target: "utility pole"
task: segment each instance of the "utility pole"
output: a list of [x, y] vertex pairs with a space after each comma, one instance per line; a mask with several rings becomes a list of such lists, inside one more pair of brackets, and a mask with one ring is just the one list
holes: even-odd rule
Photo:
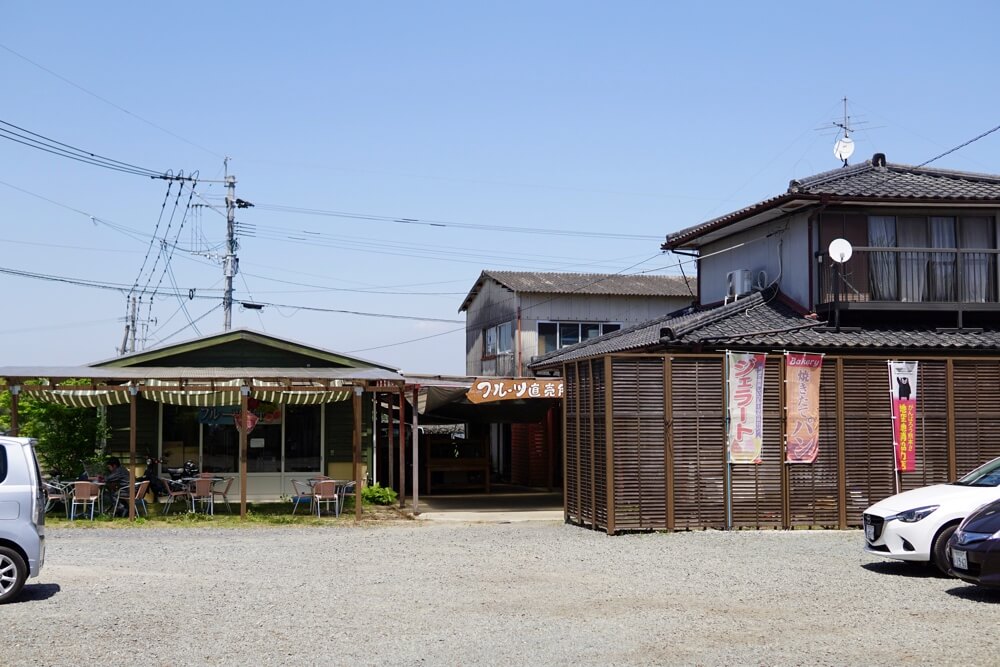
[[225, 171], [227, 227], [226, 253], [223, 264], [225, 281], [225, 285], [223, 301], [224, 317], [224, 330], [228, 332], [231, 328], [231, 323], [233, 296], [233, 279], [238, 269], [238, 260], [236, 256], [235, 225], [235, 212], [237, 205], [235, 193], [236, 178], [228, 174], [228, 156], [224, 161]]
[[133, 295], [131, 299], [131, 305], [129, 321], [127, 328], [129, 339], [128, 351], [131, 353], [135, 352], [137, 320], [137, 298]]

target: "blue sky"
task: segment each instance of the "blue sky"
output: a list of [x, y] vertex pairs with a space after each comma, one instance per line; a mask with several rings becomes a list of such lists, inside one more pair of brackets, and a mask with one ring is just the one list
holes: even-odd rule
[[[235, 306], [232, 323], [422, 373], [464, 373], [464, 338], [458, 306], [483, 269], [677, 273], [677, 258], [658, 253], [664, 235], [784, 191], [789, 180], [834, 168], [832, 122], [841, 117], [843, 96], [857, 125], [855, 163], [883, 151], [890, 161], [917, 165], [1000, 123], [995, 67], [998, 9], [990, 2], [825, 3], [509, 2], [334, 2], [162, 4], [54, 2], [9, 4], [0, 29], [0, 76], [5, 88], [0, 120], [78, 148], [146, 168], [220, 179], [226, 155], [240, 196], [258, 206], [239, 211], [241, 275], [235, 280], [237, 302], [274, 303], [257, 312]], [[165, 207], [166, 183], [76, 162], [0, 140], [0, 268], [92, 282], [161, 287], [151, 306], [143, 304], [147, 347], [222, 331], [221, 268], [211, 256], [225, 236], [225, 216], [206, 206], [183, 215], [188, 189], [170, 222], [176, 185]], [[0, 273], [5, 302], [0, 327], [0, 365], [86, 363], [114, 356], [124, 334], [125, 296], [117, 292]], [[996, 173], [999, 132], [934, 163], [937, 167]], [[153, 236], [176, 242], [167, 273], [150, 270], [162, 246], [155, 240], [145, 272], [139, 273]], [[223, 206], [220, 184], [199, 183], [195, 203]], [[447, 320], [440, 322], [308, 310], [304, 308]], [[335, 210], [355, 217], [295, 213], [289, 209]], [[443, 226], [391, 222], [400, 218], [457, 223]], [[559, 234], [502, 232], [499, 227], [527, 228]]]

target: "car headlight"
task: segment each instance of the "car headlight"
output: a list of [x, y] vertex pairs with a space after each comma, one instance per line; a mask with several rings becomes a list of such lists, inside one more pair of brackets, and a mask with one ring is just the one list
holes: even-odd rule
[[992, 535], [991, 535], [990, 539], [1000, 540], [1000, 530], [999, 530]]
[[915, 508], [896, 514], [893, 518], [903, 522], [910, 523], [917, 522], [925, 518], [938, 509], [940, 506], [934, 505]]

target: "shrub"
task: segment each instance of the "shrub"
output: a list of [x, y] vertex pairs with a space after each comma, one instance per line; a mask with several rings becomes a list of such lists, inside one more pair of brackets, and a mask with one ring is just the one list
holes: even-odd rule
[[379, 505], [391, 505], [397, 501], [398, 494], [393, 489], [386, 487], [382, 487], [377, 483], [364, 487], [362, 491], [362, 498], [363, 502]]

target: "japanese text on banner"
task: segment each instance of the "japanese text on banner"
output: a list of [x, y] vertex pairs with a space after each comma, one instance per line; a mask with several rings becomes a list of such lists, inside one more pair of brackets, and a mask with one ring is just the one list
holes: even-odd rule
[[763, 435], [763, 395], [766, 354], [752, 354], [727, 352], [728, 372], [728, 416], [729, 428], [727, 437], [729, 458], [730, 463], [761, 463]]
[[897, 362], [889, 361], [889, 367], [895, 461], [896, 470], [902, 472], [911, 472], [915, 470], [916, 460], [916, 420], [917, 376], [918, 362]]
[[786, 463], [813, 463], [818, 455], [819, 429], [819, 391], [823, 354], [785, 353], [786, 373]]

